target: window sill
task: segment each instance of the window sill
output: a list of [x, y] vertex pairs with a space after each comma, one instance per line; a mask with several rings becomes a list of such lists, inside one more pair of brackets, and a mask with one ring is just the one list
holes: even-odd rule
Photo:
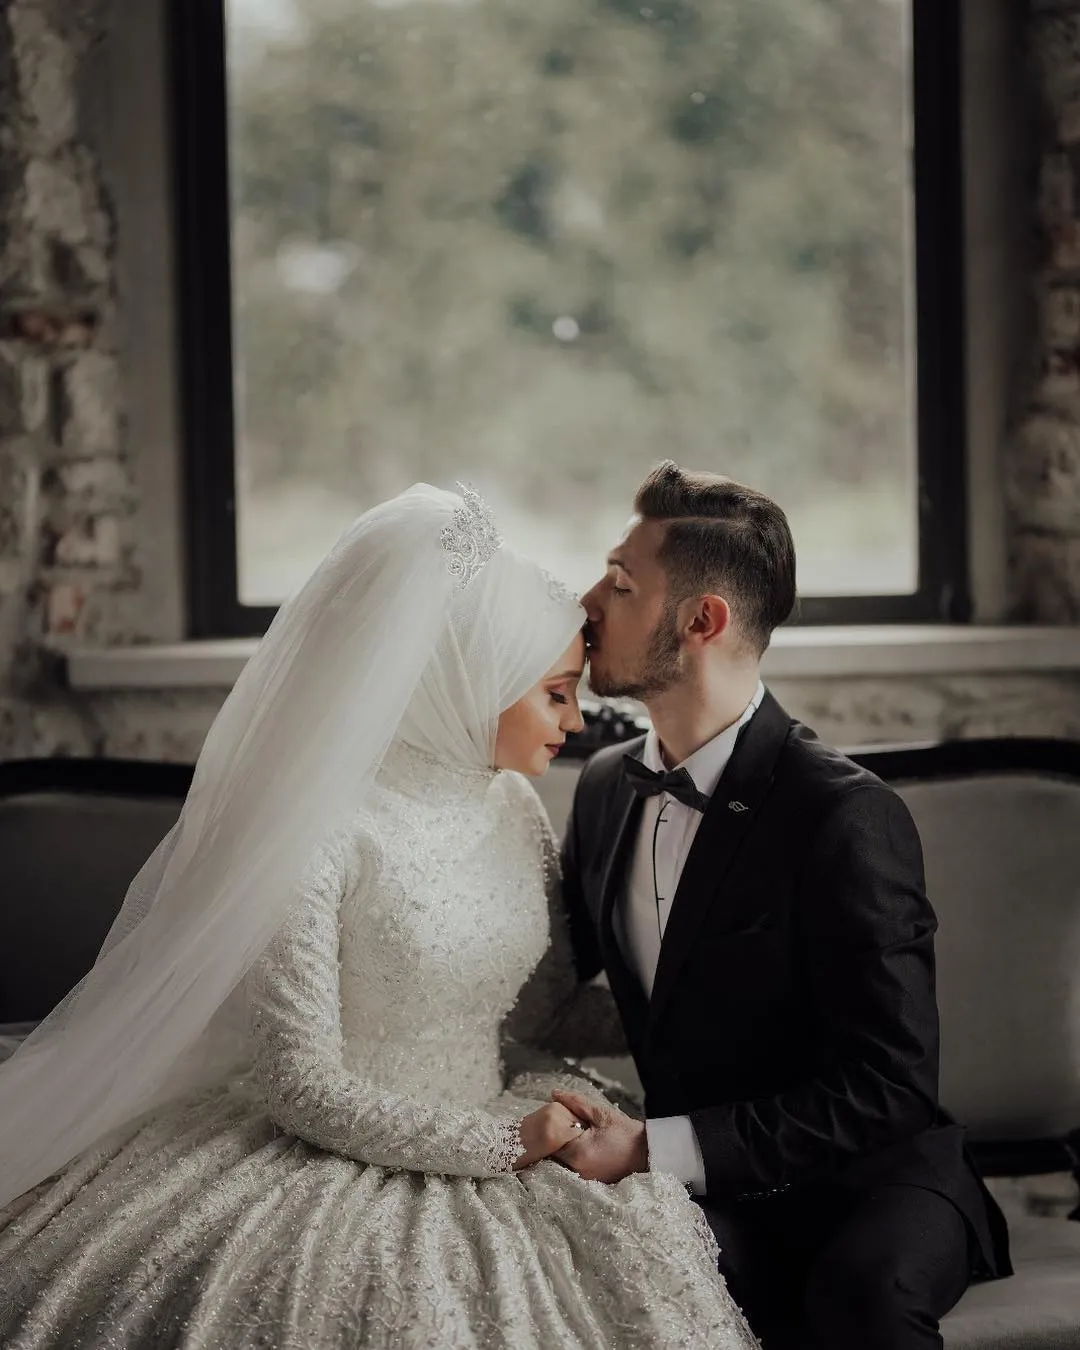
[[[776, 633], [762, 665], [766, 680], [786, 680], [835, 677], [904, 677], [924, 675], [1080, 671], [1080, 627], [1004, 627], [914, 626], [813, 627], [784, 629]], [[257, 639], [222, 639], [95, 649], [77, 648], [66, 655], [70, 687], [85, 690], [208, 688], [229, 688], [256, 647]]]

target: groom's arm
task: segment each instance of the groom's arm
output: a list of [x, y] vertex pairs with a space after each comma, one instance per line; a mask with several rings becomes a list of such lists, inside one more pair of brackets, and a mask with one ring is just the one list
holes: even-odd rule
[[704, 1155], [708, 1195], [716, 1199], [826, 1176], [848, 1162], [920, 1132], [935, 1121], [938, 1095], [938, 1015], [935, 992], [933, 938], [937, 923], [925, 893], [921, 845], [908, 810], [896, 794], [881, 785], [854, 788], [834, 806], [817, 835], [795, 898], [795, 915], [815, 1026], [820, 1070], [816, 1076], [774, 1096], [695, 1110], [690, 1117]]

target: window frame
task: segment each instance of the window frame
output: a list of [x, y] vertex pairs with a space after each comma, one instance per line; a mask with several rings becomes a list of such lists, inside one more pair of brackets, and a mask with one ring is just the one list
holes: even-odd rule
[[[191, 638], [262, 636], [277, 611], [275, 607], [242, 605], [239, 600], [236, 516], [234, 377], [231, 326], [230, 206], [225, 31], [226, 0], [169, 0], [171, 142], [180, 343], [180, 411], [185, 495], [187, 626]], [[966, 399], [960, 0], [912, 0], [912, 146], [909, 166], [914, 179], [915, 353], [919, 587], [913, 594], [898, 596], [806, 596], [791, 622], [805, 626], [853, 624], [964, 623], [971, 620], [966, 504]]]

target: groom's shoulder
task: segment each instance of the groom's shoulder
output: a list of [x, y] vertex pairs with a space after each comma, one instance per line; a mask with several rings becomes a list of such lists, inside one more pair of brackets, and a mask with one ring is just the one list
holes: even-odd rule
[[793, 719], [778, 768], [790, 781], [816, 793], [825, 799], [838, 798], [858, 789], [876, 788], [892, 794], [894, 790], [877, 775], [859, 763], [848, 753], [824, 741], [808, 726]]

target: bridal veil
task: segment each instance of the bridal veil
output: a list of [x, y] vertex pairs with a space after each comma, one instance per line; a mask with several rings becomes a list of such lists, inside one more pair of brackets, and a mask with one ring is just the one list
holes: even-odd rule
[[526, 692], [569, 645], [585, 615], [568, 590], [501, 541], [488, 510], [474, 492], [461, 495], [420, 484], [357, 518], [304, 586], [283, 604], [225, 701], [204, 742], [179, 819], [137, 874], [93, 968], [0, 1069], [0, 1208], [123, 1125], [185, 1092], [224, 1081], [248, 1067], [238, 983], [286, 916], [319, 843], [360, 811], [384, 753], [395, 736], [460, 763], [491, 766], [498, 714]]

